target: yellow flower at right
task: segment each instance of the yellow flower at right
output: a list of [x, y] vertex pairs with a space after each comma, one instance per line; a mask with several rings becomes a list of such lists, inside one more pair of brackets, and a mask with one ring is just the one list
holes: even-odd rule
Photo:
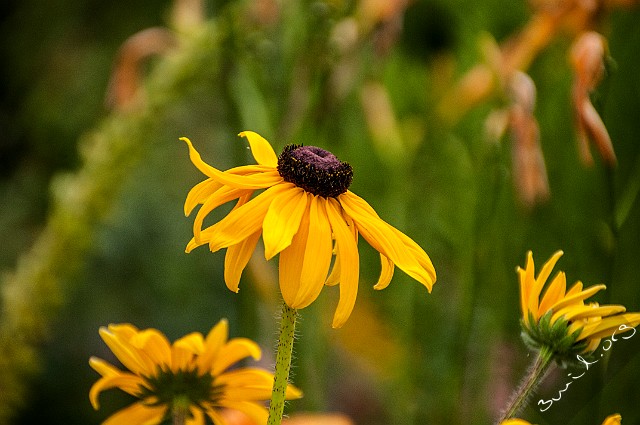
[[583, 353], [595, 352], [603, 338], [629, 331], [640, 324], [640, 313], [625, 313], [626, 309], [623, 305], [606, 305], [600, 306], [597, 302], [585, 303], [585, 300], [607, 287], [601, 284], [585, 288], [579, 280], [567, 290], [565, 272], [559, 271], [547, 286], [547, 281], [558, 259], [564, 254], [558, 250], [542, 267], [536, 277], [532, 251], [528, 251], [525, 268], [517, 268], [520, 285], [523, 337], [529, 346], [538, 349], [545, 347], [551, 350], [557, 360], [565, 359]]

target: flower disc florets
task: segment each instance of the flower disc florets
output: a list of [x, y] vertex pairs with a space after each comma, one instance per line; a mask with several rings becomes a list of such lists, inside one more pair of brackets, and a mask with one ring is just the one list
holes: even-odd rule
[[342, 162], [333, 154], [323, 149], [312, 146], [287, 145], [279, 157], [277, 169], [283, 179], [309, 192], [326, 198], [335, 197], [346, 192], [352, 182], [353, 174], [352, 168], [347, 162]]

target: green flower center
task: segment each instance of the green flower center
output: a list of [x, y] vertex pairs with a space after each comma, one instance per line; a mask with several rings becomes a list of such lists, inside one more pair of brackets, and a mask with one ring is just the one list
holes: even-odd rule
[[183, 404], [202, 406], [202, 402], [214, 402], [222, 396], [223, 387], [219, 385], [214, 385], [214, 378], [210, 373], [199, 374], [197, 370], [181, 370], [175, 373], [168, 369], [163, 368], [159, 368], [157, 374], [153, 376], [145, 378], [150, 388], [141, 388], [141, 398], [154, 397], [158, 399], [155, 405], [165, 405], [170, 407]]
[[278, 171], [285, 181], [289, 182], [315, 195], [326, 197], [335, 197], [346, 192], [352, 181], [353, 173], [351, 166], [347, 162], [342, 162], [333, 154], [323, 149], [312, 146], [287, 145], [278, 159]]

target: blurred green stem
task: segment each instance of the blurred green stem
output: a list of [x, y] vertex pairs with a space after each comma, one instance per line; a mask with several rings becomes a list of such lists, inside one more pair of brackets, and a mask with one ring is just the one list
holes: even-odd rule
[[285, 303], [283, 303], [282, 317], [281, 318], [279, 338], [277, 348], [276, 363], [274, 381], [267, 425], [280, 425], [282, 421], [292, 355], [297, 315], [297, 310], [290, 307]]
[[496, 424], [500, 424], [501, 422], [514, 417], [523, 409], [537, 388], [549, 371], [552, 364], [552, 351], [546, 347], [542, 347], [535, 358], [533, 363], [530, 367], [527, 375], [522, 382], [520, 386], [514, 393], [508, 406]]

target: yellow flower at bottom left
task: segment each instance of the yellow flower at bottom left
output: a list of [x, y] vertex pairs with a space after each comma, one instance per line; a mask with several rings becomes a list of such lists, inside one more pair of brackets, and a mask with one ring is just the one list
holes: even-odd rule
[[[234, 338], [228, 341], [228, 322], [222, 319], [205, 337], [197, 332], [186, 335], [171, 344], [163, 333], [155, 329], [140, 330], [130, 324], [113, 324], [99, 330], [101, 337], [117, 358], [128, 371], [123, 371], [104, 360], [94, 357], [89, 360], [89, 365], [102, 376], [92, 387], [88, 396], [95, 410], [99, 408], [98, 396], [104, 390], [118, 388], [140, 400], [108, 417], [104, 425], [134, 424], [155, 425], [167, 420], [188, 425], [205, 425], [205, 415], [209, 417], [215, 425], [227, 425], [227, 421], [220, 412], [224, 409], [238, 410], [248, 416], [256, 425], [266, 424], [268, 413], [262, 401], [270, 399], [273, 383], [273, 374], [262, 369], [249, 367], [228, 369], [247, 356], [257, 360], [261, 357], [261, 350], [255, 342], [245, 338]], [[287, 399], [301, 398], [302, 392], [289, 384], [286, 394]]]

